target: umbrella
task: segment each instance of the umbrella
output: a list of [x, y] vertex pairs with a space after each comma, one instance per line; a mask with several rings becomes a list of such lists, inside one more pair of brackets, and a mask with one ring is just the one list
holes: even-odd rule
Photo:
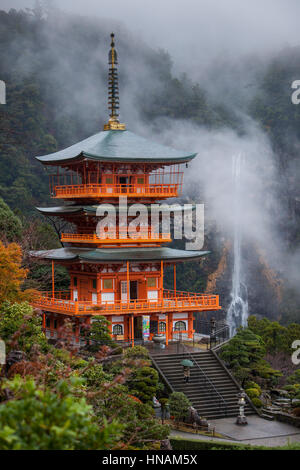
[[183, 361], [182, 359], [181, 365], [187, 367], [193, 367], [194, 365], [194, 364], [191, 360], [185, 359]]

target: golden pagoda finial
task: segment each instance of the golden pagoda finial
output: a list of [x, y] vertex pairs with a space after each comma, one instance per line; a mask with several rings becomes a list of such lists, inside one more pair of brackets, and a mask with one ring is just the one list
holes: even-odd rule
[[117, 66], [118, 62], [117, 53], [115, 49], [114, 34], [113, 32], [111, 35], [111, 48], [109, 54], [109, 64], [108, 87], [108, 106], [110, 113], [110, 118], [107, 124], [104, 125], [104, 130], [125, 130], [125, 124], [121, 124], [118, 119], [119, 115], [118, 111], [119, 109], [119, 98], [118, 75]]

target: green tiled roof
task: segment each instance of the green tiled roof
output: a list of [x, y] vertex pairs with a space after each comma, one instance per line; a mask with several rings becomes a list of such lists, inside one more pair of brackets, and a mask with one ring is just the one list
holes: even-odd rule
[[83, 261], [95, 263], [109, 262], [144, 261], [194, 261], [210, 253], [207, 251], [192, 251], [178, 250], [165, 247], [153, 248], [133, 248], [111, 249], [99, 249], [91, 250], [88, 248], [68, 248], [70, 247], [52, 250], [31, 252], [30, 255], [34, 257], [46, 260], [63, 261]]
[[[41, 213], [45, 215], [56, 216], [60, 216], [72, 214], [78, 214], [82, 213], [87, 214], [96, 215], [97, 209], [100, 206], [96, 205], [85, 206], [79, 205], [65, 205], [63, 206], [51, 207], [43, 208], [37, 207], [36, 209]], [[182, 212], [183, 206], [176, 204], [177, 208], [172, 208], [172, 205], [168, 205], [170, 208], [170, 212]], [[149, 212], [152, 206], [149, 204], [146, 206]], [[119, 210], [119, 206], [115, 206], [117, 214]], [[195, 210], [196, 205], [192, 205], [192, 210]], [[126, 209], [130, 208], [130, 203]], [[164, 212], [168, 212], [168, 209], [163, 211]]]
[[100, 161], [131, 162], [160, 162], [164, 163], [181, 162], [188, 162], [196, 156], [196, 153], [181, 151], [162, 145], [152, 142], [129, 131], [106, 131], [100, 132], [86, 139], [67, 148], [48, 155], [35, 157], [44, 164], [55, 165], [84, 158]]

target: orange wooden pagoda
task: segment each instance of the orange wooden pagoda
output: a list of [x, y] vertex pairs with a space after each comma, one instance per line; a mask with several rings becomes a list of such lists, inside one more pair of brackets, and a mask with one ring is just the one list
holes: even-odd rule
[[[49, 208], [37, 208], [44, 215], [64, 218], [72, 229], [61, 235], [62, 249], [34, 252], [32, 256], [52, 263], [53, 286], [51, 292], [41, 292], [33, 305], [43, 310], [44, 327], [49, 337], [56, 337], [65, 319], [70, 318], [74, 321], [76, 342], [80, 337], [80, 328], [98, 315], [104, 316], [109, 320], [111, 333], [114, 339], [133, 343], [138, 339], [151, 339], [154, 333], [165, 335], [166, 345], [180, 331], [191, 339], [194, 332], [193, 325], [194, 313], [220, 309], [218, 296], [178, 291], [176, 287], [176, 265], [181, 262], [197, 260], [208, 252], [170, 249], [165, 244], [172, 241], [170, 233], [161, 233], [151, 225], [150, 209], [156, 202], [181, 195], [183, 180], [183, 167], [197, 155], [153, 143], [126, 130], [125, 125], [119, 122], [118, 113], [119, 106], [117, 60], [113, 33], [109, 58], [109, 99], [110, 119], [102, 131], [68, 148], [49, 155], [36, 158], [50, 169], [50, 189], [52, 198], [62, 200], [62, 205]], [[107, 204], [116, 208], [116, 228], [107, 227], [105, 237], [99, 235], [96, 229], [97, 223], [105, 218], [98, 217], [97, 207]], [[66, 266], [70, 274], [71, 283], [69, 292], [55, 291], [54, 274], [55, 263]], [[147, 211], [147, 220], [138, 224], [134, 236], [128, 232], [139, 212], [123, 211], [119, 203], [120, 197], [130, 205], [143, 204]], [[164, 289], [164, 270], [166, 266], [174, 266], [174, 287], [172, 291]]]

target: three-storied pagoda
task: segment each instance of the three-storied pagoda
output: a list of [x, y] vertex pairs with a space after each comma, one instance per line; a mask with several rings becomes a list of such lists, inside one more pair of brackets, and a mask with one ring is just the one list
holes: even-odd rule
[[[110, 321], [111, 334], [117, 340], [130, 341], [133, 345], [135, 339], [151, 338], [154, 332], [165, 335], [167, 344], [174, 336], [174, 331], [179, 331], [191, 338], [194, 332], [193, 327], [194, 312], [220, 309], [218, 296], [177, 291], [176, 286], [176, 263], [197, 260], [208, 252], [178, 250], [166, 247], [165, 243], [172, 241], [170, 233], [159, 233], [151, 227], [150, 208], [153, 203], [180, 195], [183, 181], [182, 167], [194, 158], [196, 154], [184, 152], [153, 143], [126, 130], [125, 125], [119, 122], [119, 108], [117, 56], [113, 35], [109, 55], [109, 100], [110, 118], [103, 131], [68, 148], [36, 159], [53, 170], [50, 176], [51, 198], [65, 201], [63, 205], [49, 208], [37, 208], [44, 215], [61, 217], [75, 227], [72, 233], [64, 233], [60, 236], [64, 248], [32, 253], [35, 257], [52, 262], [53, 287], [51, 292], [42, 292], [33, 305], [43, 310], [43, 325], [49, 336], [56, 337], [66, 317], [73, 319], [76, 341], [79, 341], [81, 325], [85, 322], [90, 323], [92, 316], [103, 315]], [[137, 215], [123, 214], [119, 202], [120, 197], [126, 197], [129, 204], [144, 203], [149, 213], [147, 225], [139, 224], [135, 236], [129, 235], [129, 226]], [[109, 228], [105, 237], [99, 237], [96, 228], [98, 221], [97, 208], [101, 203], [116, 206], [116, 229]], [[66, 266], [70, 274], [71, 283], [69, 292], [56, 292], [54, 284], [54, 263]], [[174, 291], [165, 290], [163, 280], [165, 266], [174, 266]]]

